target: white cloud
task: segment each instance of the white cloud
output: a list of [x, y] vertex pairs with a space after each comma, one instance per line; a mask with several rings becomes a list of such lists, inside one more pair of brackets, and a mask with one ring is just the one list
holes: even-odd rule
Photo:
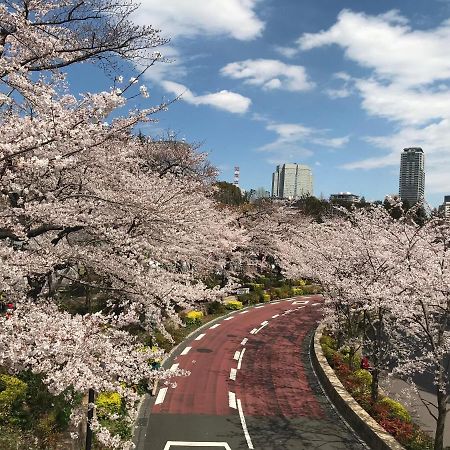
[[349, 141], [349, 137], [335, 138], [330, 138], [324, 137], [325, 131], [312, 128], [296, 123], [279, 123], [271, 121], [262, 116], [256, 116], [255, 120], [266, 122], [266, 129], [273, 132], [277, 135], [276, 139], [258, 148], [258, 151], [266, 153], [270, 155], [266, 161], [272, 164], [276, 164], [290, 162], [297, 162], [301, 159], [307, 158], [313, 155], [313, 151], [309, 148], [311, 144], [318, 145], [322, 147], [335, 149], [343, 147]]
[[300, 124], [284, 123], [270, 123], [266, 126], [267, 130], [273, 131], [277, 133], [279, 137], [283, 142], [296, 141], [305, 137], [313, 133], [313, 129], [304, 126]]
[[393, 83], [388, 85], [384, 85], [372, 79], [367, 80], [358, 80], [355, 85], [362, 97], [362, 107], [371, 115], [382, 117], [407, 124], [422, 124], [439, 118], [450, 117], [450, 90], [446, 89], [442, 91], [438, 91], [434, 89], [422, 89], [406, 88], [405, 86]]
[[293, 47], [279, 46], [275, 46], [274, 49], [276, 52], [287, 58], [292, 58], [298, 54], [298, 48]]
[[336, 23], [330, 28], [317, 33], [306, 33], [299, 38], [298, 43], [301, 49], [307, 50], [333, 44], [338, 45], [345, 49], [345, 55], [362, 66], [373, 69], [378, 77], [407, 85], [427, 84], [439, 80], [450, 78], [450, 58], [448, 58], [448, 43], [450, 39], [450, 20], [445, 21], [440, 27], [429, 30], [413, 30], [408, 24], [407, 19], [399, 15], [398, 11], [391, 11], [381, 16], [369, 16], [362, 13], [356, 13], [349, 10], [343, 10], [339, 15]]
[[309, 80], [304, 67], [296, 65], [289, 65], [277, 60], [267, 59], [258, 59], [250, 60], [229, 63], [221, 69], [222, 75], [235, 79], [242, 79], [248, 84], [260, 86], [267, 90], [280, 89], [291, 91], [305, 91], [314, 88], [314, 83]]
[[255, 10], [258, 0], [174, 0], [167, 1], [154, 0], [140, 0], [140, 6], [132, 19], [140, 25], [149, 25], [162, 30], [162, 34], [171, 38], [176, 43], [178, 37], [186, 37], [190, 38], [200, 35], [210, 35], [214, 36], [223, 35], [240, 40], [250, 40], [259, 36], [264, 28], [264, 22], [256, 16]]
[[312, 139], [311, 142], [322, 146], [325, 147], [333, 148], [334, 149], [341, 148], [345, 145], [350, 141], [350, 137], [348, 136], [343, 136], [345, 137], [331, 138], [323, 138], [317, 137]]
[[233, 113], [245, 113], [249, 108], [251, 103], [250, 99], [234, 92], [224, 90], [217, 92], [200, 95], [196, 95], [184, 85], [170, 81], [162, 81], [161, 84], [166, 91], [176, 96], [181, 96], [182, 100], [194, 105], [207, 105]]

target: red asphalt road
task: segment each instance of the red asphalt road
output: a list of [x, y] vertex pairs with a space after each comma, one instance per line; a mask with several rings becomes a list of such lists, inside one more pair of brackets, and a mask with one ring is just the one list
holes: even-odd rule
[[[190, 376], [176, 378], [177, 387], [168, 389], [163, 404], [153, 405], [152, 414], [164, 413], [171, 414], [203, 414], [223, 416], [238, 413], [229, 406], [228, 392], [234, 392], [241, 401], [245, 416], [297, 417], [301, 416], [319, 419], [325, 415], [315, 398], [309, 385], [300, 356], [300, 350], [304, 337], [315, 325], [321, 316], [319, 305], [312, 305], [321, 301], [320, 297], [312, 296], [308, 298], [298, 297], [297, 301], [309, 301], [306, 305], [294, 304], [292, 300], [250, 309], [247, 313], [235, 312], [230, 320], [221, 319], [219, 327], [201, 330], [206, 335], [200, 340], [191, 340], [182, 347], [193, 347], [186, 355], [179, 355], [174, 362], [179, 364], [179, 368], [189, 370]], [[241, 351], [245, 348], [241, 366], [235, 381], [230, 379], [230, 368], [237, 368], [237, 361], [233, 358], [236, 351]], [[251, 329], [260, 327], [265, 320], [269, 323], [256, 334], [250, 334]], [[244, 345], [240, 344], [245, 337], [249, 341]], [[279, 317], [271, 318], [278, 313]]]

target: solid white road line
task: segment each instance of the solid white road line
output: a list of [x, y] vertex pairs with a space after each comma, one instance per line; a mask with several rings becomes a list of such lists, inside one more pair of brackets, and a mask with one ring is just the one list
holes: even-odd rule
[[241, 342], [241, 345], [245, 345], [248, 341], [248, 338], [244, 338]]
[[224, 319], [226, 321], [230, 320], [234, 318], [234, 316], [231, 316]]
[[187, 347], [180, 353], [180, 357], [182, 355], [186, 355], [191, 349], [193, 347]]
[[163, 403], [164, 399], [168, 389], [169, 388], [165, 387], [160, 389], [156, 399], [155, 401], [155, 405]]
[[231, 447], [225, 442], [209, 442], [201, 441], [203, 442], [183, 441], [167, 441], [165, 445], [163, 450], [169, 450], [173, 447], [217, 447], [222, 448], [226, 450], [231, 450]]
[[243, 356], [245, 352], [246, 348], [242, 348], [244, 349], [242, 350], [240, 356], [238, 360], [237, 368], [238, 370], [241, 369], [242, 362]]
[[266, 305], [259, 305], [261, 306], [256, 306], [255, 309], [258, 309], [263, 307]]
[[240, 355], [240, 352], [238, 351], [236, 351], [233, 358], [235, 359], [233, 360], [238, 360]]
[[229, 399], [229, 407], [235, 409], [237, 408], [236, 401], [236, 397], [235, 393], [229, 391], [228, 393]]
[[229, 378], [234, 381], [236, 380], [237, 370], [238, 369], [232, 368], [231, 367]]
[[247, 443], [249, 449], [254, 449], [247, 427], [244, 414], [242, 409], [241, 400], [237, 398], [237, 403], [239, 414], [241, 421], [241, 423], [244, 433]]
[[204, 333], [199, 335], [193, 340], [196, 340], [197, 341], [202, 339], [206, 334]]
[[211, 326], [210, 329], [214, 329], [220, 326], [220, 324], [218, 323], [216, 324]]
[[172, 365], [170, 369], [170, 371], [174, 372], [175, 371], [178, 369], [179, 365], [179, 363], [176, 363]]

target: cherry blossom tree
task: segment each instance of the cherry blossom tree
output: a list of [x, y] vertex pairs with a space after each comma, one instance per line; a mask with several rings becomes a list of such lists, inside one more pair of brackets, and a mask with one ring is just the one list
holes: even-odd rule
[[[150, 372], [148, 360], [160, 356], [145, 348], [131, 332], [134, 326], [151, 334], [164, 329], [165, 320], [179, 321], [177, 311], [196, 301], [215, 298], [220, 292], [206, 288], [200, 280], [206, 273], [223, 266], [228, 254], [245, 241], [233, 223], [233, 214], [223, 215], [211, 197], [209, 178], [214, 175], [204, 158], [186, 144], [179, 152], [168, 143], [151, 143], [134, 135], [132, 131], [141, 124], [153, 120], [154, 114], [167, 108], [167, 104], [132, 110], [121, 117], [117, 111], [127, 109], [137, 90], [147, 99], [147, 88], [136, 85], [137, 77], [125, 84], [119, 75], [110, 90], [76, 96], [69, 91], [63, 69], [75, 63], [94, 61], [113, 66], [124, 59], [147, 69], [162, 56], [149, 50], [166, 43], [152, 27], [135, 27], [129, 19], [135, 8], [129, 1], [107, 0], [74, 1], [24, 0], [20, 2], [3, 2], [0, 9], [0, 291], [17, 306], [12, 317], [0, 317], [0, 365], [13, 373], [27, 368], [43, 374], [50, 391], [59, 393], [70, 387], [82, 393], [89, 389], [119, 391], [129, 406], [131, 420], [136, 397], [134, 387], [141, 379], [168, 378], [169, 372]], [[67, 284], [81, 285], [103, 296], [104, 308], [83, 315], [63, 310], [58, 289]], [[122, 443], [94, 422], [99, 438], [118, 448]], [[80, 419], [74, 411], [74, 422]]]

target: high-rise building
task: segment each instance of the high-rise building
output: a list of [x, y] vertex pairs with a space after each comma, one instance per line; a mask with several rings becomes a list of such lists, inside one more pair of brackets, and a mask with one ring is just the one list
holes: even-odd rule
[[413, 147], [411, 148], [405, 148], [401, 155], [400, 169], [399, 186], [399, 195], [402, 201], [408, 201], [409, 205], [411, 206], [424, 199], [425, 178], [424, 163], [424, 153], [421, 147]]
[[300, 197], [313, 195], [313, 182], [312, 171], [308, 166], [299, 164], [284, 164], [277, 166], [275, 171], [272, 176], [272, 197], [295, 199]]
[[442, 204], [442, 208], [444, 215], [446, 218], [450, 218], [450, 195], [446, 195], [445, 197], [444, 195], [444, 203]]

